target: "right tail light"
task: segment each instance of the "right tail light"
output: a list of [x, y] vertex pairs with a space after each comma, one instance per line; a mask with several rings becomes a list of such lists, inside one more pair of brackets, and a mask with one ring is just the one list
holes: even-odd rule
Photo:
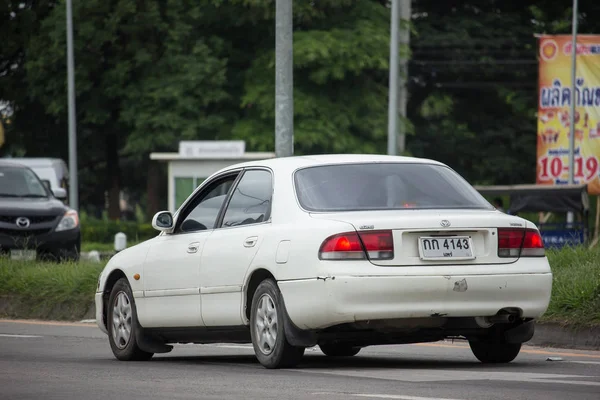
[[545, 256], [545, 250], [542, 238], [539, 232], [533, 229], [522, 229], [500, 228], [498, 230], [498, 257], [541, 257]]

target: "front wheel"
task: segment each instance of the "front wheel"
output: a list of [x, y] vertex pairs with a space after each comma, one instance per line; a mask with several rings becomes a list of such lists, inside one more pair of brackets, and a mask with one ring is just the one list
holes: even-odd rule
[[136, 335], [141, 328], [137, 320], [137, 316], [135, 304], [131, 289], [126, 278], [122, 278], [117, 281], [112, 290], [109, 299], [107, 320], [109, 341], [113, 353], [116, 358], [123, 361], [142, 361], [149, 360], [154, 354], [140, 349], [137, 342]]
[[520, 352], [521, 347], [521, 343], [514, 344], [502, 342], [484, 341], [469, 341], [470, 348], [477, 359], [483, 363], [508, 363], [514, 360]]
[[268, 279], [261, 282], [253, 296], [250, 323], [250, 332], [255, 353], [258, 360], [263, 366], [270, 369], [292, 367], [299, 363], [304, 353], [305, 348], [292, 346], [287, 340], [284, 329], [284, 314], [282, 298], [279, 289], [273, 280]]

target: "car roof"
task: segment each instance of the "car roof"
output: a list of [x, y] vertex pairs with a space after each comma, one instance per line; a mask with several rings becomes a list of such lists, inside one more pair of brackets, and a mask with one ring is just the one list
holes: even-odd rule
[[4, 161], [8, 163], [18, 163], [24, 165], [40, 167], [52, 167], [56, 165], [60, 165], [65, 164], [63, 160], [59, 158], [40, 158], [34, 157], [30, 158], [24, 157], [19, 157], [17, 158], [6, 158], [0, 159], [0, 161]]
[[31, 169], [28, 166], [18, 162], [10, 161], [6, 161], [2, 159], [0, 159], [0, 166], [11, 167], [24, 168]]
[[442, 165], [446, 165], [434, 160], [424, 158], [401, 156], [397, 156], [370, 154], [324, 154], [322, 155], [311, 155], [284, 157], [253, 161], [236, 164], [223, 169], [219, 172], [240, 168], [259, 167], [265, 167], [279, 169], [295, 170], [301, 168], [323, 165], [358, 163], [418, 163]]

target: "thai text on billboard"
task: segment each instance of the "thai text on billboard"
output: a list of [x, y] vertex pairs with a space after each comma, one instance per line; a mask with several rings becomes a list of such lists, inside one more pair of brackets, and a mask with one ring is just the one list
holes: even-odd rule
[[576, 74], [576, 87], [574, 97], [571, 91], [571, 69], [572, 39], [570, 35], [540, 36], [539, 45], [539, 90], [537, 144], [537, 160], [536, 179], [538, 184], [562, 185], [569, 183], [570, 114], [571, 110], [571, 101], [575, 101], [575, 120], [574, 177], [577, 184], [587, 183], [589, 194], [600, 195], [600, 35], [580, 35], [577, 39]]

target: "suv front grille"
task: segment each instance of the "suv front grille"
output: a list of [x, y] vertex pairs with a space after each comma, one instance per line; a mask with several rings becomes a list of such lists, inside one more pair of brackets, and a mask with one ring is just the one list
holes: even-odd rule
[[31, 224], [36, 224], [54, 221], [57, 217], [55, 216], [21, 216], [23, 215], [15, 216], [10, 216], [0, 215], [0, 222], [15, 224], [16, 223], [16, 219], [20, 217], [25, 217], [29, 219]]
[[12, 237], [18, 237], [37, 236], [46, 234], [51, 232], [52, 228], [34, 229], [23, 230], [15, 229], [8, 229], [0, 228], [0, 234]]

